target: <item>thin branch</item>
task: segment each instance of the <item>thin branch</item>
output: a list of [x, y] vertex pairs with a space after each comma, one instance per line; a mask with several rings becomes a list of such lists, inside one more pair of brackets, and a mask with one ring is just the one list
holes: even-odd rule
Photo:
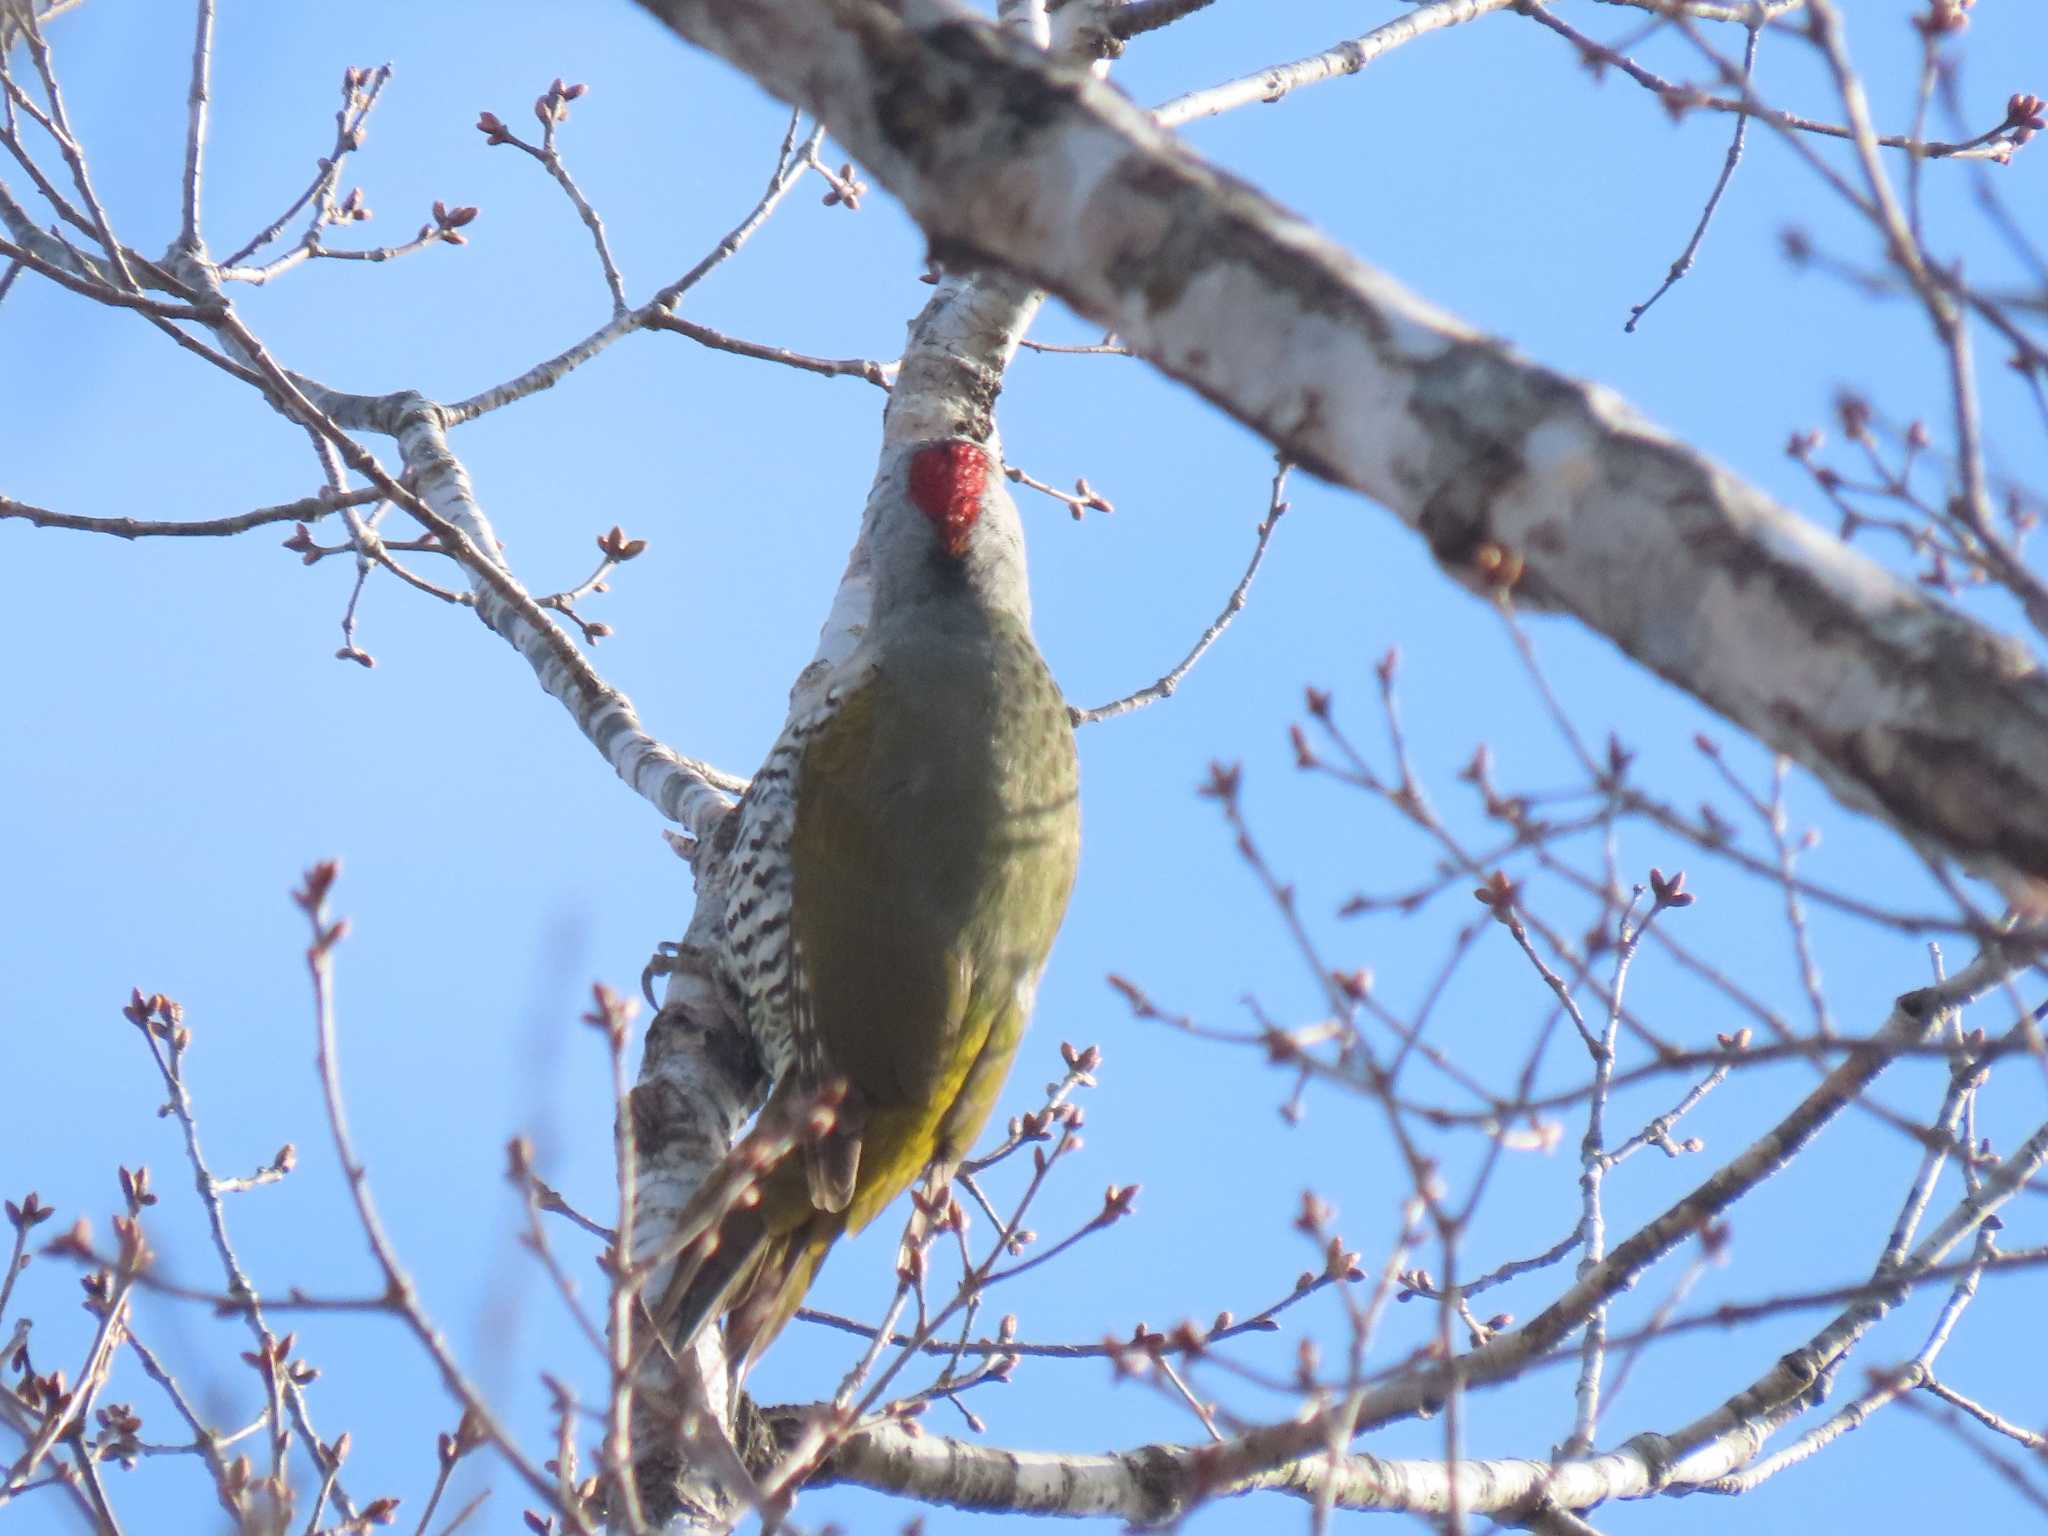
[[1914, 237], [1908, 217], [1892, 190], [1876, 150], [1881, 141], [1872, 126], [1866, 93], [1847, 53], [1840, 17], [1829, 0], [1810, 0], [1810, 31], [1835, 77], [1879, 229], [1892, 256], [1920, 296], [1947, 359], [1962, 493], [1950, 509], [1984, 548], [1999, 579], [2023, 605], [2036, 628], [2048, 634], [2048, 585], [2033, 573], [1991, 525], [1974, 370], [1968, 323]]
[[[333, 998], [333, 950], [347, 932], [347, 922], [329, 923], [325, 901], [339, 867], [331, 863], [314, 867], [293, 897], [306, 916], [313, 937], [305, 953], [314, 1003], [317, 1066], [330, 1129], [359, 1225], [386, 1285], [389, 1309], [401, 1318], [434, 1362], [445, 1385], [524, 1482], [551, 1508], [558, 1507], [553, 1484], [541, 1469], [531, 1463], [458, 1364], [439, 1330], [425, 1314], [413, 1283], [400, 1264], [368, 1185], [367, 1169], [356, 1152], [339, 1079], [337, 1030]], [[572, 1530], [583, 1529], [564, 1509]]]
[[1960, 1312], [1974, 1296], [1982, 1271], [1982, 1262], [1990, 1257], [1989, 1232], [1978, 1232], [1978, 1262], [1957, 1279], [1948, 1300], [1921, 1349], [1910, 1360], [1893, 1370], [1873, 1371], [1871, 1387], [1787, 1447], [1710, 1486], [1709, 1491], [1730, 1494], [1745, 1493], [1786, 1469], [1802, 1463], [1844, 1434], [1861, 1427], [1874, 1413], [1924, 1384]]
[[614, 318], [623, 317], [631, 307], [626, 296], [624, 279], [615, 262], [603, 221], [569, 172], [557, 146], [558, 125], [568, 117], [568, 104], [585, 93], [584, 85], [566, 85], [558, 78], [535, 104], [543, 125], [542, 143], [536, 146], [510, 133], [501, 123], [494, 129], [486, 130], [493, 145], [506, 144], [518, 149], [540, 162], [571, 202], [591, 236], [612, 301]]
[[1700, 1145], [1691, 1143], [1682, 1145], [1671, 1140], [1671, 1132], [1680, 1120], [1701, 1102], [1707, 1094], [1726, 1080], [1730, 1069], [1728, 1063], [1718, 1065], [1705, 1077], [1693, 1085], [1672, 1109], [1648, 1122], [1644, 1128], [1610, 1151], [1601, 1154], [1603, 1163], [1611, 1168], [1644, 1147], [1654, 1145], [1671, 1157], [1677, 1157], [1685, 1152], [1702, 1150]]
[[458, 237], [454, 230], [437, 226], [428, 226], [412, 239], [393, 245], [363, 248], [333, 248], [312, 240], [302, 243], [269, 262], [257, 267], [239, 266], [220, 268], [216, 275], [221, 282], [237, 282], [259, 287], [304, 263], [317, 260], [383, 263], [400, 259], [437, 245], [455, 243]]
[[638, 1531], [645, 1526], [633, 1452], [632, 1425], [637, 1353], [634, 1338], [638, 1293], [633, 1267], [640, 1202], [635, 1122], [627, 1063], [631, 1021], [638, 1009], [637, 1002], [600, 985], [593, 988], [594, 1007], [583, 1019], [605, 1032], [612, 1075], [613, 1133], [619, 1233], [609, 1256], [610, 1295], [608, 1364], [610, 1369], [604, 1460], [610, 1488], [616, 1491], [630, 1530]]
[[[1709, 95], [1690, 85], [1673, 82], [1640, 65], [1629, 56], [1609, 48], [1553, 15], [1540, 0], [1516, 0], [1517, 10], [1575, 44], [1584, 58], [1615, 68], [1645, 89], [1657, 94], [1671, 111], [1701, 110], [1751, 116], [1789, 133], [1853, 140], [1857, 137], [1853, 126], [1815, 120], [1769, 106], [1751, 97], [1732, 98]], [[1918, 142], [1909, 135], [1876, 135], [1873, 142], [1883, 147], [1902, 150], [1926, 158], [1948, 158], [2005, 162], [2014, 149], [2003, 122], [1975, 138], [1959, 142]]]
[[278, 238], [287, 223], [307, 204], [315, 205], [315, 214], [301, 241], [301, 246], [317, 246], [320, 229], [328, 220], [330, 198], [348, 155], [361, 145], [364, 127], [393, 71], [388, 63], [373, 70], [347, 69], [343, 79], [343, 106], [336, 114], [336, 137], [328, 154], [322, 157], [313, 179], [282, 213], [221, 263], [223, 276], [234, 271], [259, 250]]
[[1121, 698], [1090, 708], [1069, 708], [1070, 719], [1076, 727], [1125, 714], [1172, 696], [1193, 668], [1245, 607], [1249, 589], [1264, 560], [1274, 530], [1290, 504], [1282, 497], [1290, 465], [1281, 459], [1274, 475], [1267, 514], [1257, 527], [1256, 545], [1244, 572], [1218, 614], [1179, 663], [1153, 683]]
[[2014, 1440], [2038, 1454], [2048, 1455], [2048, 1436], [2017, 1425], [1933, 1377], [1929, 1377], [1918, 1384], [1921, 1389], [1971, 1416], [1991, 1430]]
[[58, 512], [0, 495], [0, 519], [22, 519], [34, 526], [103, 534], [127, 540], [152, 537], [223, 537], [282, 522], [311, 522], [343, 508], [371, 505], [384, 500], [384, 492], [370, 487], [337, 495], [324, 492], [297, 500], [220, 518], [188, 522], [142, 520], [129, 517], [98, 517]]
[[71, 130], [62, 96], [48, 49], [32, 10], [24, 13], [26, 45], [43, 87], [49, 115], [41, 121], [57, 143], [94, 230], [124, 289], [133, 293], [139, 288], [123, 247], [114, 235], [107, 214], [93, 186], [83, 151]]
[[[242, 1436], [225, 1437], [209, 1427], [201, 1418], [172, 1373], [131, 1329], [125, 1340], [147, 1376], [159, 1386], [193, 1436], [192, 1447], [204, 1463], [230, 1517], [237, 1513], [226, 1493], [229, 1483], [229, 1469], [223, 1450]], [[337, 1485], [339, 1459], [330, 1454], [327, 1447], [321, 1444], [314, 1457], [323, 1477], [323, 1504], [330, 1493], [345, 1512], [353, 1515], [354, 1507]]]
[[1430, 32], [1470, 21], [1518, 3], [1522, 0], [1433, 0], [1355, 39], [1344, 41], [1316, 54], [1171, 99], [1153, 110], [1154, 121], [1169, 129], [1255, 103], [1274, 103], [1299, 88], [1358, 73], [1390, 50]]
[[2048, 1494], [2036, 1485], [2028, 1468], [1978, 1441], [1963, 1431], [1960, 1420], [1952, 1413], [1929, 1409], [1912, 1398], [1899, 1399], [1899, 1405], [1918, 1416], [1930, 1418], [1955, 1432], [1957, 1437], [1976, 1457], [1997, 1474], [2022, 1498], [2028, 1501], [2043, 1515], [2048, 1515]]
[[186, 251], [195, 254], [203, 248], [201, 228], [201, 203], [215, 15], [214, 0], [196, 0], [195, 33], [188, 94], [188, 119], [182, 184], [180, 246]]
[[1084, 477], [1077, 480], [1075, 491], [1070, 493], [1032, 475], [1017, 465], [1005, 463], [1002, 470], [1005, 477], [1013, 483], [1020, 484], [1065, 506], [1076, 521], [1080, 520], [1090, 511], [1111, 512], [1114, 506], [1091, 487]]
[[[196, 1191], [206, 1215], [210, 1238], [221, 1266], [228, 1296], [236, 1299], [255, 1340], [258, 1354], [275, 1353], [277, 1337], [266, 1319], [266, 1304], [252, 1284], [230, 1237], [219, 1184], [200, 1144], [197, 1116], [184, 1075], [184, 1057], [190, 1039], [181, 1027], [182, 1011], [172, 1000], [155, 997], [145, 1000], [138, 990], [123, 1013], [141, 1034], [169, 1094], [168, 1105], [179, 1124]], [[316, 1433], [301, 1385], [287, 1377], [282, 1386], [292, 1419], [316, 1466], [325, 1476], [338, 1470], [337, 1459]], [[345, 1514], [354, 1518], [355, 1506], [337, 1484], [334, 1497]], [[131, 1336], [131, 1342], [149, 1370], [153, 1363]], [[169, 1378], [159, 1378], [170, 1392]]]
[[1047, 343], [1024, 337], [1019, 344], [1021, 348], [1041, 354], [1128, 357], [1136, 355], [1128, 348], [1111, 342], [1096, 344], [1065, 344]]
[[657, 313], [672, 313], [680, 297], [735, 254], [752, 238], [808, 170], [816, 166], [816, 151], [824, 136], [824, 128], [816, 126], [801, 145], [796, 141], [802, 114], [793, 112], [766, 190], [748, 214], [719, 240], [693, 267], [654, 295], [647, 303], [614, 319], [573, 346], [511, 379], [442, 408], [444, 424], [451, 427], [549, 388], [622, 337], [647, 326]]
[[828, 377], [850, 376], [860, 378], [888, 392], [897, 365], [869, 359], [827, 359], [799, 353], [787, 349], [736, 338], [673, 314], [658, 311], [647, 316], [645, 328], [679, 334], [715, 350], [779, 364]]
[[89, 1498], [95, 1517], [101, 1528], [97, 1536], [123, 1536], [123, 1528], [109, 1499], [93, 1452], [81, 1436], [71, 1442], [70, 1448], [76, 1472]]
[[[1720, 172], [1690, 238], [1678, 257], [1672, 263], [1662, 283], [1647, 299], [1633, 306], [1623, 331], [1633, 333], [1643, 317], [1671, 288], [1688, 274], [1744, 152], [1749, 116], [1740, 113]], [[1746, 87], [1753, 77], [1762, 29], [1760, 21], [1752, 21], [1748, 28], [1741, 76]]]

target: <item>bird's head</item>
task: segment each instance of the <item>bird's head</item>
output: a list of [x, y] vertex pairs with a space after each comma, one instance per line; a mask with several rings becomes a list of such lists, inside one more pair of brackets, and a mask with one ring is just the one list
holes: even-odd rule
[[909, 502], [931, 525], [941, 555], [956, 561], [965, 559], [973, 543], [975, 529], [981, 518], [991, 481], [989, 457], [979, 445], [961, 438], [927, 443], [913, 450], [907, 472]]
[[1001, 608], [1028, 619], [1028, 592], [1021, 525], [998, 462], [984, 446], [963, 437], [917, 443], [897, 464], [886, 467], [871, 501], [868, 535], [876, 571], [876, 601], [883, 608], [901, 607], [932, 599], [967, 601], [988, 608]]

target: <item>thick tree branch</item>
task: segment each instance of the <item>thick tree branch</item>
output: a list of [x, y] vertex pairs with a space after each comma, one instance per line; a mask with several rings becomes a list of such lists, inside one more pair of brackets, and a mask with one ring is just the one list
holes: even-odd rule
[[1511, 577], [1522, 601], [1571, 612], [1633, 657], [1813, 770], [1845, 802], [1882, 816], [1925, 847], [1965, 858], [2030, 903], [2048, 879], [2048, 682], [2024, 651], [1938, 605], [1639, 417], [1613, 394], [1531, 364], [1366, 267], [1252, 189], [1207, 167], [1130, 103], [1078, 71], [1048, 64], [948, 0], [639, 0], [662, 23], [820, 115], [922, 224], [941, 260], [999, 263], [1050, 289], [1267, 438], [1291, 461], [1381, 501], [1424, 536], [1444, 567], [1466, 579]]
[[407, 509], [452, 549], [461, 551], [478, 615], [527, 659], [543, 689], [566, 707], [577, 725], [624, 782], [696, 837], [720, 820], [741, 783], [707, 764], [681, 756], [645, 731], [628, 697], [605, 681], [536, 606], [493, 553], [500, 547], [462, 464], [449, 447], [439, 406], [409, 391], [375, 399], [322, 390], [303, 382], [320, 414], [340, 426], [367, 429], [394, 437], [417, 492]]
[[[1151, 1444], [1109, 1454], [1022, 1451], [878, 1425], [846, 1440], [823, 1465], [812, 1486], [844, 1482], [970, 1510], [1074, 1517], [1111, 1515], [1139, 1526], [1171, 1523], [1205, 1499], [1277, 1490], [1337, 1507], [1442, 1515], [1454, 1508], [1518, 1521], [1542, 1510], [1584, 1510], [1611, 1499], [1645, 1497], [1671, 1486], [1734, 1493], [1757, 1478], [1728, 1476], [1817, 1399], [1815, 1388], [1854, 1343], [1918, 1281], [1951, 1276], [1961, 1292], [1973, 1291], [1985, 1257], [1943, 1268], [1937, 1262], [2048, 1162], [2048, 1127], [2043, 1127], [2001, 1166], [1984, 1193], [1962, 1201], [1896, 1277], [1846, 1289], [1851, 1302], [1803, 1347], [1779, 1360], [1761, 1379], [1697, 1421], [1669, 1435], [1640, 1433], [1612, 1451], [1549, 1462], [1527, 1458], [1438, 1460], [1381, 1458], [1358, 1452], [1339, 1457], [1306, 1446], [1290, 1458], [1267, 1462], [1242, 1454], [1253, 1437], [1213, 1446]], [[1749, 1312], [1761, 1315], [1827, 1300], [1833, 1293], [1779, 1298], [1750, 1309], [1718, 1309], [1691, 1322], [1725, 1328]], [[1860, 1415], [1927, 1379], [1926, 1361], [1919, 1357], [1861, 1401]], [[780, 1437], [800, 1431], [802, 1410], [774, 1409], [766, 1417]], [[1922, 1354], [1930, 1358], [1947, 1334], [1940, 1325]], [[2039, 1254], [2002, 1256], [2020, 1265], [2039, 1263]], [[1654, 1322], [1638, 1339], [1670, 1332]]]

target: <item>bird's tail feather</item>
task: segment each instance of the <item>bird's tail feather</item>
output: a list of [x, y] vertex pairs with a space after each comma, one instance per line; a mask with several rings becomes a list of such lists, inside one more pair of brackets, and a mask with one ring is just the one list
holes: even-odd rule
[[791, 1228], [785, 1221], [791, 1198], [802, 1193], [802, 1172], [792, 1168], [771, 1178], [769, 1198], [727, 1212], [702, 1252], [686, 1250], [671, 1285], [661, 1325], [679, 1354], [693, 1347], [703, 1329], [726, 1317], [726, 1349], [735, 1377], [741, 1375], [791, 1319], [845, 1221], [838, 1214], [815, 1211]]
[[[774, 1091], [751, 1132], [725, 1157], [676, 1220], [677, 1234], [687, 1236], [655, 1322], [679, 1351], [693, 1347], [702, 1330], [735, 1309], [752, 1307], [759, 1320], [743, 1334], [762, 1348], [794, 1310], [804, 1286], [798, 1284], [785, 1305], [778, 1303], [795, 1262], [806, 1282], [843, 1222], [816, 1210], [806, 1194], [822, 1170], [828, 1183], [842, 1179], [850, 1188], [859, 1157], [858, 1107], [842, 1108], [848, 1090], [841, 1080], [811, 1086], [789, 1079]], [[728, 1346], [735, 1363], [745, 1359], [744, 1351]], [[815, 1240], [807, 1235], [813, 1224], [824, 1230]], [[819, 1144], [834, 1143], [820, 1159]]]
[[736, 1377], [742, 1375], [797, 1311], [831, 1245], [843, 1229], [844, 1222], [834, 1213], [818, 1212], [806, 1223], [765, 1243], [745, 1291], [740, 1292], [727, 1321], [726, 1345]]
[[663, 1326], [679, 1355], [693, 1347], [703, 1328], [716, 1324], [756, 1274], [773, 1238], [757, 1206], [729, 1211], [719, 1224], [708, 1252], [696, 1253], [688, 1251], [679, 1259]]

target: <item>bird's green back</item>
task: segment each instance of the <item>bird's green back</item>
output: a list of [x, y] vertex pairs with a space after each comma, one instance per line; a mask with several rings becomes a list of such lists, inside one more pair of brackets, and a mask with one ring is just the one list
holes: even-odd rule
[[961, 608], [915, 644], [882, 649], [873, 670], [807, 744], [799, 774], [793, 856], [796, 875], [792, 920], [803, 976], [804, 1018], [832, 1069], [847, 1080], [865, 1112], [859, 1168], [845, 1226], [856, 1231], [934, 1160], [948, 1166], [964, 1155], [992, 1108], [1029, 1013], [1031, 993], [1063, 914], [1078, 855], [1077, 767], [1065, 704], [1024, 628], [1008, 616]]

